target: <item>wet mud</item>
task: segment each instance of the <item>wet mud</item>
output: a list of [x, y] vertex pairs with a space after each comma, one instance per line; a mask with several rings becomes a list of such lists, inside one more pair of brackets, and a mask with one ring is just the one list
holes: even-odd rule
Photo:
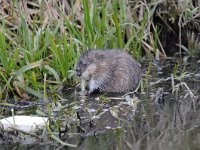
[[[200, 89], [200, 61], [196, 58], [191, 58], [185, 65], [176, 59], [162, 60], [158, 61], [154, 60], [143, 60], [142, 64], [143, 72], [143, 78], [140, 87], [136, 93], [132, 93], [120, 95], [93, 94], [92, 96], [80, 96], [78, 92], [73, 89], [61, 94], [64, 97], [58, 101], [50, 100], [46, 102], [42, 100], [36, 101], [32, 103], [27, 102], [21, 109], [15, 106], [16, 113], [27, 114], [27, 108], [32, 109], [35, 114], [43, 112], [43, 115], [50, 116], [50, 126], [53, 132], [57, 133], [58, 137], [67, 143], [76, 144], [77, 148], [72, 149], [137, 149], [142, 150], [160, 149], [164, 150], [171, 149], [198, 149], [200, 146], [199, 138], [200, 138], [200, 101], [199, 97]], [[66, 147], [60, 145], [60, 144], [49, 139], [35, 137], [23, 138], [19, 137], [20, 134], [12, 133], [8, 133], [1, 131], [1, 145], [2, 149], [14, 148], [15, 147], [25, 149], [29, 148], [36, 149], [40, 148], [55, 149], [65, 149]], [[4, 113], [8, 112], [10, 107], [5, 107]], [[50, 105], [51, 110], [47, 110]], [[71, 150], [70, 146], [66, 148]], [[21, 104], [16, 105], [21, 107]]]

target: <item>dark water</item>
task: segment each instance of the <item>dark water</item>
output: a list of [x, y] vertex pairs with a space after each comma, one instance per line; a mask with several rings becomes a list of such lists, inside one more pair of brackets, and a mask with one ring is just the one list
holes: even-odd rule
[[[0, 149], [74, 149], [96, 149], [100, 150], [109, 149], [109, 150], [124, 149], [153, 150], [166, 150], [170, 149], [183, 150], [185, 149], [190, 150], [200, 149], [200, 104], [199, 100], [200, 86], [200, 64], [199, 60], [193, 58], [187, 63], [183, 65], [174, 59], [168, 60], [162, 60], [158, 62], [154, 61], [149, 65], [151, 61], [145, 59], [142, 63], [143, 72], [143, 80], [140, 88], [137, 93], [131, 94], [124, 96], [114, 95], [110, 96], [94, 95], [90, 97], [81, 97], [77, 95], [75, 96], [74, 90], [63, 94], [67, 97], [58, 102], [63, 106], [60, 110], [57, 103], [51, 113], [53, 122], [60, 121], [62, 134], [60, 134], [62, 140], [69, 143], [78, 145], [74, 148], [63, 146], [57, 142], [47, 139], [38, 140], [37, 138], [33, 138], [15, 139], [15, 143], [11, 140], [9, 144], [2, 141], [2, 145], [0, 145]], [[47, 112], [46, 104], [40, 104], [37, 109], [41, 111]], [[54, 132], [59, 134], [59, 131], [55, 129]], [[66, 133], [65, 130], [66, 126], [68, 127]], [[50, 103], [54, 103], [53, 99]]]

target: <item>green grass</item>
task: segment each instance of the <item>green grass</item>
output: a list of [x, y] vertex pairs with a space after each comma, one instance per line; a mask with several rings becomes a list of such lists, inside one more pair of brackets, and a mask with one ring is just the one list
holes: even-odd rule
[[[16, 30], [10, 32], [9, 27], [5, 23], [5, 19], [3, 19], [1, 23], [0, 40], [0, 48], [1, 76], [0, 84], [2, 89], [1, 94], [12, 91], [11, 92], [16, 95], [15, 91], [22, 92], [24, 91], [37, 97], [41, 97], [41, 91], [43, 91], [43, 79], [46, 74], [47, 82], [45, 87], [48, 88], [52, 82], [58, 85], [65, 84], [74, 85], [73, 70], [76, 63], [81, 53], [90, 48], [124, 48], [129, 49], [129, 45], [133, 44], [132, 40], [125, 44], [124, 39], [127, 25], [123, 25], [126, 20], [125, 3], [120, 4], [117, 2], [112, 3], [110, 2], [104, 2], [100, 3], [95, 0], [90, 8], [87, 0], [82, 0], [84, 17], [81, 25], [81, 30], [78, 26], [74, 18], [70, 20], [63, 12], [57, 4], [56, 8], [63, 20], [65, 31], [61, 32], [61, 24], [60, 20], [54, 20], [53, 25], [49, 24], [43, 29], [44, 22], [41, 21], [42, 16], [40, 16], [38, 21], [35, 16], [32, 21], [27, 20], [23, 11], [20, 10], [18, 26]], [[18, 6], [17, 2], [13, 4], [13, 9]], [[141, 43], [137, 50], [141, 51]], [[135, 33], [133, 40], [137, 36], [137, 33]], [[14, 89], [13, 83], [17, 84]], [[70, 15], [75, 17], [75, 13]], [[41, 6], [41, 10], [45, 6]], [[59, 86], [55, 86], [56, 89]]]
[[[99, 1], [95, 0], [91, 1], [84, 0], [80, 1], [72, 1], [69, 6], [62, 5], [65, 9], [61, 5], [62, 2], [53, 2], [48, 8], [45, 3], [32, 2], [33, 5], [28, 7], [26, 13], [24, 9], [20, 9], [20, 4], [14, 1], [8, 10], [11, 15], [11, 20], [6, 19], [6, 15], [2, 17], [0, 23], [0, 89], [1, 96], [11, 92], [15, 95], [16, 91], [41, 97], [44, 86], [44, 75], [46, 75], [46, 88], [56, 91], [60, 85], [65, 84], [72, 86], [76, 85], [76, 80], [74, 76], [74, 67], [82, 52], [90, 48], [120, 48], [129, 52], [135, 59], [140, 60], [143, 54], [147, 54], [151, 59], [154, 56], [158, 57], [162, 56], [166, 56], [161, 40], [162, 27], [154, 21], [155, 15], [161, 15], [166, 22], [164, 24], [170, 24], [166, 14], [161, 13], [166, 10], [161, 1], [151, 1], [147, 3], [136, 1], [128, 3], [124, 1], [123, 2], [113, 1]], [[180, 3], [174, 4], [176, 9], [167, 12], [168, 16], [172, 17], [176, 20], [180, 19], [178, 23], [180, 30], [188, 24], [194, 23], [198, 27], [196, 20], [199, 8], [195, 8], [189, 1], [187, 5]], [[181, 40], [178, 44], [180, 49], [185, 51], [190, 57], [195, 54], [195, 50], [198, 44], [198, 39], [191, 32], [192, 38], [188, 42], [188, 47], [182, 45]], [[37, 10], [32, 14], [30, 10]], [[178, 9], [182, 12], [177, 14]]]

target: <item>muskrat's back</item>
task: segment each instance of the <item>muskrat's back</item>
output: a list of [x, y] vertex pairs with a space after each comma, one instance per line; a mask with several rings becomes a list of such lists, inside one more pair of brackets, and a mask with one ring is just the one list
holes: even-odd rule
[[127, 92], [135, 89], [139, 83], [141, 78], [141, 69], [139, 63], [138, 63], [126, 52], [125, 51], [112, 49], [113, 50], [90, 50], [85, 53], [81, 56], [79, 62], [78, 60], [76, 71], [78, 76], [82, 79], [87, 81], [89, 89], [89, 93], [92, 93], [94, 90], [99, 89], [100, 91], [107, 92], [115, 92], [119, 93], [123, 92]]

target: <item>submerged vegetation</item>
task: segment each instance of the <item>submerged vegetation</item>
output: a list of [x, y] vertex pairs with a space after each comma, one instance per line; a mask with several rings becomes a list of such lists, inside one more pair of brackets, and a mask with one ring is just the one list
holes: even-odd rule
[[[78, 118], [76, 124], [72, 126], [71, 133], [76, 131], [85, 132], [81, 127], [80, 123], [77, 123], [80, 118], [79, 114], [69, 105], [65, 105], [58, 100], [63, 100], [60, 91], [72, 88], [76, 86], [78, 82], [75, 76], [74, 67], [81, 54], [86, 50], [92, 48], [106, 49], [115, 48], [119, 48], [127, 51], [136, 59], [141, 62], [147, 62], [145, 70], [144, 80], [141, 85], [141, 93], [151, 91], [151, 87], [163, 82], [169, 81], [172, 94], [174, 94], [177, 100], [182, 87], [188, 90], [183, 98], [191, 97], [195, 110], [197, 109], [194, 104], [197, 100], [196, 96], [183, 80], [195, 75], [187, 72], [185, 64], [200, 52], [200, 0], [126, 0], [119, 1], [103, 0], [79, 0], [51, 1], [42, 0], [30, 1], [15, 1], [5, 0], [0, 2], [0, 105], [3, 106], [0, 112], [1, 116], [5, 116], [3, 108], [9, 106], [15, 102], [24, 99], [29, 100], [42, 99], [45, 105], [38, 109], [36, 113], [40, 115], [47, 115], [53, 123], [47, 130], [50, 137], [62, 144], [67, 145], [54, 134], [61, 131], [61, 126], [65, 126], [68, 132], [68, 126], [72, 122], [74, 118]], [[155, 63], [164, 58], [172, 59], [179, 58], [172, 64], [168, 64], [172, 68], [168, 73], [166, 79], [161, 79], [152, 84], [151, 75], [154, 73]], [[99, 107], [93, 116], [92, 112], [88, 113], [90, 117], [98, 115], [101, 109], [108, 109], [106, 105], [110, 102], [109, 98], [100, 96]], [[110, 111], [112, 116], [118, 121], [119, 127], [123, 121], [117, 114], [121, 110], [113, 107]], [[126, 97], [131, 104], [131, 108], [136, 109], [133, 100], [135, 98]], [[160, 88], [157, 95], [163, 95], [163, 89]], [[53, 110], [56, 109], [59, 113], [55, 115]], [[67, 125], [62, 122], [64, 119], [68, 121]], [[94, 126], [90, 120], [90, 126]], [[199, 74], [194, 77], [198, 78]], [[149, 126], [154, 127], [150, 123]], [[112, 106], [113, 103], [108, 105]], [[130, 112], [128, 111], [123, 114]]]

